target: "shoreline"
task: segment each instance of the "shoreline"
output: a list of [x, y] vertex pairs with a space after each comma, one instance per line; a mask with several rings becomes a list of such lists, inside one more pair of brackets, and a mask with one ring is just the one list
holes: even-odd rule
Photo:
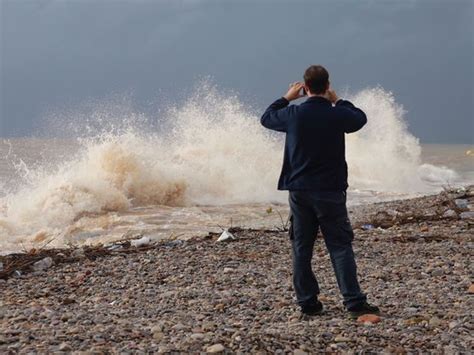
[[[179, 240], [179, 236], [155, 240], [150, 240], [145, 244], [146, 248], [132, 246], [133, 241], [143, 236], [138, 237], [112, 241], [106, 243], [88, 244], [80, 246], [48, 247], [49, 243], [44, 246], [22, 251], [13, 251], [6, 254], [0, 254], [0, 280], [15, 276], [20, 276], [25, 273], [31, 272], [34, 263], [48, 257], [53, 259], [53, 265], [80, 261], [85, 258], [94, 259], [100, 256], [106, 256], [118, 253], [134, 253], [149, 249], [159, 244]], [[374, 223], [377, 228], [377, 221], [373, 222], [374, 216], [381, 209], [386, 209], [394, 211], [402, 205], [407, 204], [411, 205], [419, 201], [425, 201], [437, 197], [446, 198], [446, 194], [453, 194], [457, 197], [463, 196], [463, 191], [474, 189], [474, 185], [467, 186], [439, 192], [434, 192], [414, 197], [410, 197], [373, 202], [364, 202], [348, 205], [347, 209], [354, 229], [359, 229], [363, 223]], [[266, 228], [229, 227], [232, 231], [266, 232], [286, 231], [288, 226], [284, 216], [280, 215], [281, 224]], [[199, 240], [210, 238], [220, 234], [215, 232], [208, 232], [207, 234], [183, 239], [184, 240], [195, 239]], [[399, 223], [400, 214], [394, 219], [392, 224]]]
[[[371, 325], [347, 320], [324, 244], [319, 235], [315, 248], [313, 267], [321, 286], [321, 298], [326, 312], [320, 317], [301, 317], [294, 303], [291, 282], [291, 255], [286, 231], [231, 229], [237, 240], [217, 243], [218, 234], [184, 240], [169, 240], [133, 247], [129, 240], [106, 246], [39, 250], [29, 253], [0, 256], [4, 273], [0, 275], [0, 352], [92, 351], [97, 352], [141, 351], [164, 352], [194, 352], [220, 350], [227, 352], [267, 352], [298, 353], [363, 351], [403, 353], [423, 350], [438, 353], [469, 352], [474, 346], [471, 335], [473, 296], [472, 247], [474, 240], [474, 218], [469, 217], [474, 204], [474, 186], [411, 199], [375, 203], [348, 207], [355, 233], [354, 245], [362, 288], [368, 295], [369, 301], [381, 306], [382, 322]], [[30, 267], [45, 258], [53, 260], [35, 271]], [[13, 271], [5, 275], [6, 267], [20, 270], [19, 276]]]

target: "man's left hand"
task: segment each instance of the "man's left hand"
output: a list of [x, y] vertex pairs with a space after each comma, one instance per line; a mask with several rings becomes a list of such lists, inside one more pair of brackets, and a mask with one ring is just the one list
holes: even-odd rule
[[300, 82], [296, 82], [291, 84], [290, 84], [288, 92], [283, 96], [283, 97], [289, 101], [295, 100], [299, 98], [304, 97], [305, 96], [301, 94], [301, 90], [304, 86], [304, 83]]

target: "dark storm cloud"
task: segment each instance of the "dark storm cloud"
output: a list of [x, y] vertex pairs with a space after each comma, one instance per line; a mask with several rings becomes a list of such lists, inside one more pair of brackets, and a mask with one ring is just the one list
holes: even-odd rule
[[220, 87], [236, 90], [244, 101], [259, 110], [280, 94], [290, 81], [299, 80], [305, 67], [313, 63], [323, 63], [330, 69], [332, 82], [336, 88], [350, 87], [351, 92], [377, 84], [394, 93], [397, 101], [405, 106], [411, 131], [425, 142], [474, 143], [473, 85], [474, 81], [473, 24], [473, 1], [280, 1], [2, 1], [1, 5], [1, 129], [0, 136], [33, 134], [43, 113], [58, 106], [74, 105], [92, 98], [101, 98], [114, 93], [132, 92], [139, 105], [156, 99], [160, 92], [169, 97], [181, 93], [200, 77], [210, 75]]

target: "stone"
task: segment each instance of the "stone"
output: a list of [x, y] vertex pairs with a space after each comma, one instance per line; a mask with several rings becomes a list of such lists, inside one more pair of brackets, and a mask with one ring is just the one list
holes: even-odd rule
[[351, 341], [351, 339], [343, 336], [341, 335], [339, 335], [335, 337], [334, 341], [337, 342], [347, 342]]
[[369, 324], [373, 324], [381, 322], [381, 317], [377, 316], [379, 315], [371, 314], [366, 314], [362, 315], [357, 318], [357, 322], [360, 323]]
[[463, 219], [474, 219], [474, 211], [470, 211], [468, 212], [463, 212], [460, 214], [460, 218]]
[[153, 332], [153, 339], [157, 341], [161, 341], [164, 337], [164, 333], [160, 331], [157, 331]]
[[442, 323], [441, 319], [440, 319], [437, 317], [433, 317], [429, 320], [428, 324], [433, 327], [439, 327]]
[[70, 255], [73, 258], [80, 259], [85, 258], [85, 254], [83, 249], [82, 248], [78, 248], [78, 249], [73, 250]]
[[73, 298], [71, 297], [67, 297], [63, 299], [62, 302], [65, 305], [67, 305], [75, 303], [77, 301]]
[[210, 353], [214, 353], [223, 352], [225, 348], [224, 347], [222, 344], [214, 344], [214, 345], [207, 347], [206, 352]]
[[448, 327], [449, 325], [449, 329], [453, 329], [459, 325], [459, 323], [455, 321], [451, 321], [450, 323], [449, 321]]
[[468, 293], [473, 294], [474, 294], [474, 284], [471, 284], [468, 289]]
[[416, 325], [426, 320], [424, 317], [420, 316], [416, 316], [408, 319], [404, 320], [404, 324], [409, 326], [412, 325]]
[[204, 334], [200, 333], [193, 333], [190, 337], [195, 340], [200, 340], [204, 338], [205, 336]]
[[50, 257], [46, 257], [34, 263], [32, 267], [34, 271], [40, 271], [45, 270], [51, 267], [54, 263], [52, 258]]
[[309, 353], [301, 349], [296, 349], [293, 351], [293, 355], [306, 355]]
[[68, 343], [64, 342], [60, 344], [58, 349], [60, 350], [58, 351], [71, 351], [72, 349], [72, 348]]
[[444, 212], [442, 217], [447, 218], [456, 218], [457, 216], [457, 214], [454, 210], [450, 209]]
[[454, 201], [457, 207], [461, 209], [467, 209], [468, 205], [468, 200], [464, 199], [455, 199], [455, 201]]

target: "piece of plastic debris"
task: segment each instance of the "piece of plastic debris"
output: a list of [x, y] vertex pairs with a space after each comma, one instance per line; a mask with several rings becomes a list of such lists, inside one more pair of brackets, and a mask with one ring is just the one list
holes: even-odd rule
[[50, 257], [46, 257], [38, 261], [33, 264], [33, 269], [36, 271], [46, 270], [47, 269], [53, 265], [53, 259]]
[[376, 228], [371, 224], [365, 224], [360, 227], [364, 230], [370, 230]]
[[141, 237], [143, 238], [131, 240], [130, 242], [133, 247], [139, 247], [148, 245], [150, 242], [150, 238], [146, 236]]
[[116, 244], [109, 246], [106, 248], [111, 251], [115, 250], [119, 250], [123, 249], [122, 245]]
[[224, 231], [217, 240], [218, 241], [234, 240], [236, 239], [229, 231], [225, 230]]

